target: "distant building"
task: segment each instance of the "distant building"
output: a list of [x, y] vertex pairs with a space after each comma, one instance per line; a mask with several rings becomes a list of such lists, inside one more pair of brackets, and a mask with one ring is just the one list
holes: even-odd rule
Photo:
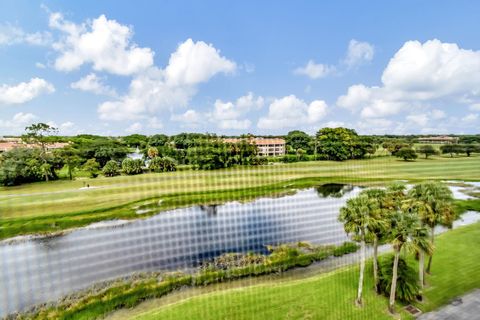
[[430, 137], [424, 137], [418, 138], [418, 142], [424, 144], [454, 144], [458, 143], [459, 139], [460, 138], [448, 136], [432, 136]]
[[231, 143], [237, 143], [243, 140], [245, 140], [252, 144], [256, 145], [258, 149], [258, 155], [263, 156], [281, 156], [285, 155], [286, 147], [286, 143], [284, 139], [280, 138], [265, 138], [258, 137], [254, 138], [245, 139], [237, 138], [227, 138], [223, 139], [224, 142]]
[[[0, 153], [9, 151], [15, 148], [33, 148], [37, 147], [37, 145], [25, 143], [21, 138], [0, 138]], [[56, 142], [55, 143], [51, 143], [46, 145], [46, 147], [47, 153], [56, 149], [60, 149], [70, 144], [68, 143]]]

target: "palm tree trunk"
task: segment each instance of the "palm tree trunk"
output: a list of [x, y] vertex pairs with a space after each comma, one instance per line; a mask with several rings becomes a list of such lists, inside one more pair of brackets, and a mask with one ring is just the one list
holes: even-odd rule
[[390, 313], [394, 314], [395, 312], [394, 308], [396, 291], [398, 267], [398, 263], [400, 254], [400, 249], [395, 248], [395, 255], [394, 260], [393, 271], [391, 287], [389, 303], [389, 309]]
[[425, 255], [424, 253], [421, 249], [419, 252], [419, 281], [420, 285], [421, 293], [423, 292], [425, 282], [424, 281], [424, 271], [425, 273], [424, 266]]
[[365, 247], [365, 234], [363, 230], [362, 231], [361, 252], [360, 269], [359, 282], [358, 286], [358, 290], [356, 302], [357, 305], [360, 306], [362, 305], [362, 297], [363, 285], [365, 265], [366, 256]]
[[[430, 273], [431, 267], [433, 255], [433, 252], [429, 257], [428, 263], [426, 271], [429, 275]], [[431, 231], [431, 243], [433, 246], [434, 242], [434, 229], [432, 226]]]
[[377, 294], [380, 293], [379, 287], [378, 270], [378, 240], [376, 236], [374, 239], [373, 247], [374, 245], [373, 260], [373, 268], [374, 280], [375, 290]]

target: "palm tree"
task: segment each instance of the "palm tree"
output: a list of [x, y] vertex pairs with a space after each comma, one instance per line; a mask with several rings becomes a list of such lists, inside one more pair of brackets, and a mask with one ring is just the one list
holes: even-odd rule
[[373, 270], [374, 284], [376, 293], [380, 293], [380, 289], [378, 271], [379, 267], [378, 258], [378, 246], [385, 238], [388, 225], [388, 218], [389, 212], [385, 206], [385, 199], [387, 194], [385, 190], [372, 188], [361, 192], [361, 195], [368, 197], [369, 201], [373, 202], [375, 210], [377, 210], [376, 214], [370, 216], [377, 219], [377, 223], [369, 225], [368, 229], [373, 239]]
[[390, 242], [392, 245], [394, 252], [394, 260], [392, 280], [390, 292], [389, 306], [389, 310], [392, 314], [395, 312], [394, 307], [396, 295], [396, 290], [398, 271], [398, 263], [401, 251], [404, 246], [410, 245], [413, 247], [417, 240], [412, 240], [419, 234], [423, 234], [419, 230], [421, 226], [420, 220], [417, 215], [413, 214], [410, 210], [399, 210], [394, 214], [392, 215], [391, 224], [389, 231]]
[[[422, 228], [422, 234], [419, 233], [415, 239], [415, 248], [418, 255], [419, 265], [419, 283], [422, 292], [425, 284], [425, 269], [424, 267], [425, 255], [431, 256], [433, 253], [433, 244], [429, 238], [429, 233], [426, 228]], [[404, 209], [408, 210], [416, 214], [421, 220], [422, 226], [426, 226], [425, 225], [422, 220], [422, 217], [426, 217], [431, 215], [431, 208], [422, 201], [417, 200], [413, 199], [409, 199], [404, 205]]]
[[349, 234], [353, 234], [355, 239], [361, 242], [361, 249], [360, 272], [357, 296], [356, 301], [356, 305], [362, 305], [362, 300], [363, 284], [366, 255], [366, 241], [371, 229], [379, 225], [379, 220], [377, 215], [378, 211], [376, 208], [375, 203], [369, 199], [366, 195], [359, 195], [359, 196], [348, 200], [345, 207], [341, 208], [340, 212], [339, 221], [343, 222], [345, 231]]
[[[437, 225], [442, 225], [451, 228], [454, 220], [455, 220], [455, 214], [452, 203], [453, 199], [452, 191], [445, 185], [438, 182], [425, 182], [414, 186], [408, 193], [411, 198], [421, 202], [424, 208], [419, 211], [420, 218], [423, 224], [430, 228], [432, 246], [434, 243], [434, 230]], [[426, 272], [430, 274], [433, 252], [429, 256], [428, 266], [427, 267]]]
[[419, 256], [419, 275], [420, 293], [420, 297], [422, 297], [424, 286], [425, 281], [424, 280], [424, 261], [425, 255], [433, 255], [433, 245], [430, 241], [428, 231], [424, 226], [415, 230], [412, 238], [412, 244], [415, 251]]

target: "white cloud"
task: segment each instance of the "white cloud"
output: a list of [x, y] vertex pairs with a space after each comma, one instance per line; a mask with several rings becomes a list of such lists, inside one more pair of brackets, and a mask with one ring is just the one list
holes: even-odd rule
[[33, 78], [28, 82], [22, 82], [18, 84], [14, 85], [5, 85], [7, 84], [0, 85], [0, 104], [21, 104], [29, 101], [44, 93], [51, 93], [55, 91], [54, 86], [43, 79], [39, 78]]
[[429, 120], [429, 118], [426, 113], [425, 115], [424, 113], [422, 114], [412, 114], [407, 116], [406, 119], [406, 120], [415, 124], [421, 127], [422, 127], [426, 126]]
[[35, 120], [38, 118], [33, 114], [31, 113], [27, 113], [19, 112], [21, 113], [16, 113], [12, 118], [8, 120], [4, 120], [0, 119], [0, 129], [1, 129], [6, 133], [17, 134], [23, 132], [24, 128], [29, 125]]
[[435, 109], [431, 111], [431, 115], [433, 119], [437, 120], [446, 118], [446, 113], [444, 111], [437, 109]]
[[38, 62], [37, 63], [36, 61], [35, 66], [40, 69], [45, 69], [46, 67], [47, 66], [42, 63]]
[[117, 95], [114, 89], [103, 83], [103, 79], [99, 77], [94, 73], [91, 73], [86, 76], [82, 78], [75, 82], [71, 83], [70, 88], [77, 89], [83, 91], [92, 92], [96, 94], [103, 95], [115, 96]]
[[69, 129], [73, 127], [74, 125], [74, 123], [70, 121], [68, 121], [63, 123], [62, 123], [59, 128], [62, 129]]
[[369, 101], [371, 94], [371, 90], [365, 86], [361, 84], [355, 85], [349, 87], [346, 95], [343, 95], [338, 98], [336, 104], [341, 107], [352, 110], [354, 110], [360, 105], [368, 101]]
[[64, 19], [61, 13], [50, 13], [49, 24], [51, 28], [62, 32], [66, 35], [59, 41], [54, 43], [53, 48], [60, 54], [55, 61], [55, 69], [63, 71], [71, 71], [77, 69], [84, 64], [91, 63], [94, 70], [107, 72], [119, 75], [129, 75], [137, 73], [148, 68], [153, 65], [153, 60], [154, 52], [149, 48], [141, 48], [130, 41], [133, 35], [133, 31], [131, 27], [123, 25], [114, 20], [108, 20], [104, 14], [95, 19], [78, 25]]
[[309, 104], [293, 95], [290, 95], [279, 99], [275, 99], [270, 105], [269, 108], [268, 115], [259, 119], [257, 126], [261, 129], [274, 129], [298, 127], [307, 124], [312, 124], [316, 123], [326, 115], [327, 111], [327, 104], [321, 100], [317, 100], [313, 101]]
[[252, 109], [259, 109], [263, 107], [264, 105], [264, 98], [260, 96], [259, 96], [255, 98], [254, 94], [252, 92], [248, 92], [245, 96], [238, 98], [236, 102], [236, 106], [240, 109], [244, 111], [248, 111]]
[[[417, 41], [407, 41], [390, 61], [382, 75], [382, 87], [367, 87], [363, 85], [350, 86], [346, 95], [339, 97], [337, 105], [354, 110], [361, 109], [361, 116], [365, 118], [390, 116], [403, 111], [412, 111], [419, 108], [428, 108], [431, 103], [437, 104], [448, 103], [474, 105], [480, 101], [480, 72], [480, 51], [475, 51], [463, 49], [452, 43], [443, 43], [436, 39], [421, 43]], [[437, 112], [436, 116], [443, 116]]]
[[190, 109], [181, 114], [176, 114], [172, 115], [170, 119], [174, 121], [182, 123], [182, 127], [185, 127], [194, 128], [199, 126], [203, 119], [202, 115], [198, 112], [192, 109]]
[[209, 119], [220, 129], [228, 129], [243, 130], [248, 129], [251, 125], [251, 121], [245, 117], [249, 111], [262, 108], [264, 104], [264, 98], [260, 96], [256, 97], [250, 92], [239, 98], [234, 102], [224, 102], [218, 99], [214, 102], [214, 108], [212, 112], [208, 114]]
[[346, 56], [343, 62], [350, 68], [363, 64], [372, 60], [374, 56], [374, 49], [373, 45], [372, 45], [367, 42], [363, 42], [354, 39], [350, 40]]
[[147, 123], [147, 127], [155, 129], [159, 129], [163, 128], [163, 123], [158, 118], [154, 116], [154, 117], [149, 118]]
[[195, 42], [189, 39], [178, 46], [176, 51], [171, 55], [168, 65], [164, 70], [156, 67], [152, 67], [135, 76], [130, 84], [129, 92], [117, 100], [104, 102], [99, 106], [98, 111], [101, 119], [108, 120], [121, 120], [144, 117], [148, 114], [152, 114], [161, 109], [168, 109], [172, 110], [178, 107], [185, 107], [197, 91], [197, 85], [208, 80], [219, 73], [229, 73], [235, 70], [235, 63], [220, 56], [218, 51], [212, 46], [201, 41]]
[[318, 64], [313, 61], [314, 60], [309, 60], [306, 66], [297, 68], [294, 70], [294, 74], [307, 76], [312, 79], [316, 79], [325, 77], [335, 71], [335, 67], [323, 64]]
[[241, 130], [245, 130], [251, 127], [251, 121], [248, 119], [244, 119], [240, 120], [236, 119], [226, 119], [219, 121], [217, 124], [218, 128], [222, 129]]
[[0, 25], [0, 46], [4, 45], [5, 46], [20, 44], [25, 44], [39, 46], [45, 46], [50, 44], [52, 40], [52, 35], [48, 32], [41, 32], [29, 33], [25, 31], [19, 27], [7, 24], [5, 25]]
[[217, 73], [231, 73], [235, 71], [236, 67], [235, 63], [221, 56], [219, 50], [215, 49], [213, 46], [202, 41], [195, 42], [191, 39], [187, 39], [186, 41], [180, 44], [175, 52], [170, 56], [169, 63], [165, 70], [166, 83], [170, 86], [176, 86], [195, 85], [207, 81]]
[[475, 111], [480, 111], [480, 103], [474, 103], [476, 104], [472, 104], [470, 107], [470, 110]]
[[137, 122], [135, 122], [125, 129], [125, 132], [130, 133], [138, 133], [143, 127], [141, 123]]
[[340, 121], [329, 121], [327, 122], [322, 124], [321, 127], [324, 128], [332, 128], [345, 127], [346, 124], [344, 122]]
[[474, 113], [471, 113], [467, 115], [462, 118], [462, 121], [467, 122], [475, 122], [479, 117], [479, 115]]

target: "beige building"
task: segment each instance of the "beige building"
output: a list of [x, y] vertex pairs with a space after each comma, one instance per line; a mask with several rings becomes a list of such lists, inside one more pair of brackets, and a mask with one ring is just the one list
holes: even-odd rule
[[454, 144], [458, 143], [459, 139], [460, 138], [455, 137], [445, 136], [432, 136], [430, 137], [424, 137], [418, 138], [418, 142], [424, 144]]
[[223, 139], [224, 142], [231, 143], [237, 143], [243, 140], [247, 140], [251, 143], [256, 145], [258, 149], [258, 155], [263, 156], [281, 156], [285, 155], [286, 151], [286, 143], [284, 139], [280, 138], [265, 138], [258, 137], [254, 138], [247, 139], [233, 138], [227, 138]]
[[[15, 148], [33, 148], [38, 146], [33, 144], [28, 144], [23, 141], [19, 138], [0, 138], [0, 153], [9, 151]], [[70, 144], [68, 143], [54, 142], [56, 143], [51, 143], [46, 145], [46, 149], [48, 153], [49, 152], [52, 151], [56, 149], [60, 149]]]

